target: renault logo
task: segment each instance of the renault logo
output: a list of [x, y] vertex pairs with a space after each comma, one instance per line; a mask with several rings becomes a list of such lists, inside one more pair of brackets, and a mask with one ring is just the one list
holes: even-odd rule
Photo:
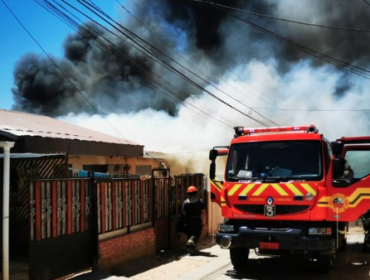
[[267, 202], [268, 205], [272, 205], [274, 201], [272, 197], [268, 197]]

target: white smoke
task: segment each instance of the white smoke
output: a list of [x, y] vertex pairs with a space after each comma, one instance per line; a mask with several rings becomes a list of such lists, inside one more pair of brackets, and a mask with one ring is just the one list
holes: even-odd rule
[[[331, 66], [312, 67], [309, 61], [302, 61], [296, 64], [283, 76], [274, 68], [274, 61], [265, 62], [253, 60], [248, 64], [236, 67], [222, 77], [218, 86], [223, 91], [230, 94], [232, 98], [209, 87], [209, 90], [239, 110], [248, 113], [254, 118], [261, 119], [252, 109], [280, 125], [286, 126], [315, 124], [323, 135], [331, 141], [343, 136], [365, 135], [370, 133], [369, 129], [368, 112], [357, 110], [365, 109], [370, 100], [370, 96], [366, 95], [366, 89], [361, 78], [353, 79], [351, 91], [347, 92], [345, 96], [340, 98], [335, 94], [336, 86], [343, 75]], [[187, 107], [179, 106], [178, 114], [175, 118], [162, 111], [147, 109], [135, 113], [123, 114], [110, 114], [103, 119], [100, 115], [76, 114], [69, 114], [60, 118], [61, 120], [105, 133], [121, 137], [145, 146], [145, 150], [165, 153], [170, 157], [193, 162], [194, 170], [188, 172], [203, 170], [206, 174], [209, 166], [208, 151], [215, 146], [228, 145], [234, 133], [232, 128], [213, 122], [215, 118], [210, 115], [206, 119]], [[197, 101], [198, 106], [209, 106], [219, 115], [245, 127], [259, 127], [263, 126], [219, 102], [208, 94], [204, 93]], [[234, 100], [236, 99], [252, 108], [250, 109]]]

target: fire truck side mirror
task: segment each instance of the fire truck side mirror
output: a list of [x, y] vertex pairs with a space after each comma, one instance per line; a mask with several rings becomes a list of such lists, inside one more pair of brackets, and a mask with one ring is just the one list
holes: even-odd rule
[[218, 154], [218, 150], [212, 149], [211, 151], [210, 149], [209, 156], [209, 160], [214, 161], [216, 158]]
[[344, 159], [335, 158], [332, 162], [332, 172], [333, 178], [337, 178], [343, 176], [345, 168], [345, 161]]
[[210, 179], [214, 179], [215, 178], [216, 166], [215, 162], [213, 161], [210, 165], [210, 169], [209, 173]]
[[338, 142], [332, 142], [331, 145], [333, 153], [336, 157], [341, 155], [344, 145], [343, 143], [336, 141]]

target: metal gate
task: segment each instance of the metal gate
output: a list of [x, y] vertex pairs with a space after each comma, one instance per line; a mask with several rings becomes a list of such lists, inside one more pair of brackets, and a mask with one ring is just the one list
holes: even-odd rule
[[156, 251], [167, 249], [170, 247], [170, 238], [169, 201], [169, 188], [171, 183], [170, 172], [168, 169], [153, 169], [152, 172], [153, 202], [153, 221], [155, 229], [156, 243]]
[[92, 222], [93, 204], [93, 181], [90, 179], [78, 179], [68, 180], [61, 179], [57, 180], [38, 180], [30, 182], [30, 280], [45, 280], [54, 279], [60, 277], [92, 267], [96, 243], [95, 236], [96, 230], [94, 230]]
[[204, 201], [204, 174], [196, 173], [198, 174], [185, 174], [172, 177], [168, 176], [170, 170], [157, 169], [152, 171], [153, 189], [153, 213], [154, 217], [153, 220], [155, 229], [156, 241], [156, 252], [170, 248], [172, 245], [176, 236], [175, 232], [170, 231], [175, 229], [175, 226], [181, 217], [182, 204], [186, 197], [186, 190], [191, 185], [195, 185], [198, 189]]

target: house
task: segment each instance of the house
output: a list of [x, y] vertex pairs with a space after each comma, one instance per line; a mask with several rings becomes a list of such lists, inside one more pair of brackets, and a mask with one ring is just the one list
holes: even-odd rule
[[64, 153], [67, 158], [67, 165], [53, 167], [56, 174], [60, 174], [62, 168], [65, 177], [81, 176], [85, 176], [87, 171], [96, 172], [96, 174], [119, 177], [124, 176], [128, 177], [137, 176], [150, 176], [152, 169], [161, 167], [161, 161], [144, 152], [144, 146], [125, 139], [109, 135], [74, 125], [55, 119], [45, 116], [0, 109], [0, 137], [9, 137], [15, 140], [15, 144], [10, 153], [39, 153], [43, 154], [52, 153]]
[[[7, 164], [6, 158], [10, 155], [10, 178], [0, 178], [0, 186], [6, 191], [4, 198], [9, 197], [10, 201], [4, 201], [0, 194], [0, 210], [9, 202], [9, 214], [4, 212], [8, 220], [0, 226], [4, 238], [5, 227], [9, 227], [10, 263], [13, 256], [20, 257], [27, 266], [30, 280], [53, 279], [88, 268], [110, 269], [122, 262], [154, 253], [178, 243], [174, 229], [181, 212], [181, 205], [186, 195], [186, 188], [191, 184], [197, 185], [204, 195], [205, 184], [203, 173], [169, 176], [161, 159], [150, 153], [144, 153], [144, 146], [121, 138], [108, 135], [66, 123], [49, 117], [0, 109], [0, 144], [4, 149], [3, 160], [0, 155], [0, 169], [4, 169]], [[6, 246], [1, 249], [4, 274], [7, 266]], [[203, 233], [207, 235], [207, 226]], [[12, 143], [6, 148], [7, 142]]]

